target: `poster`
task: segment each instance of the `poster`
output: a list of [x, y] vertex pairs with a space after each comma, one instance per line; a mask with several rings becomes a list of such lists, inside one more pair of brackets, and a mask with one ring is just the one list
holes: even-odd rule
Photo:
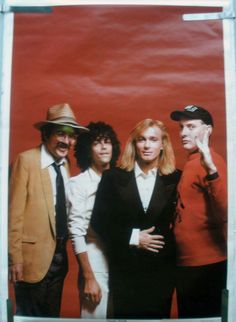
[[[12, 162], [18, 153], [40, 144], [40, 135], [31, 125], [44, 118], [48, 107], [58, 103], [68, 102], [75, 111], [78, 120], [83, 126], [92, 121], [104, 121], [113, 125], [118, 134], [123, 147], [130, 131], [137, 122], [148, 117], [162, 120], [166, 125], [170, 133], [176, 156], [178, 168], [182, 169], [187, 158], [180, 144], [177, 124], [169, 119], [170, 112], [188, 105], [195, 104], [205, 107], [214, 115], [215, 126], [211, 144], [226, 160], [226, 133], [222, 26], [220, 21], [183, 22], [182, 13], [200, 12], [201, 8], [137, 6], [82, 6], [54, 8], [51, 14], [15, 14], [11, 116], [10, 149], [10, 162]], [[77, 265], [69, 246], [70, 258], [70, 268], [64, 288], [62, 308], [62, 317], [79, 317], [79, 307], [77, 287]], [[71, 158], [73, 176], [78, 172], [72, 153]], [[172, 317], [177, 318], [176, 309], [173, 305]], [[211, 8], [204, 8], [204, 12], [211, 12]]]

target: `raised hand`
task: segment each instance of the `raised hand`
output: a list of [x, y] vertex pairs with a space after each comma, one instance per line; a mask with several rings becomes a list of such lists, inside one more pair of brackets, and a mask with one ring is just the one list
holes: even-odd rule
[[201, 163], [202, 165], [205, 169], [208, 174], [212, 174], [218, 171], [213, 161], [209, 145], [209, 139], [212, 129], [208, 127], [207, 126], [204, 130], [202, 137], [202, 139], [201, 139], [198, 137], [195, 138], [195, 141], [199, 151], [201, 154]]

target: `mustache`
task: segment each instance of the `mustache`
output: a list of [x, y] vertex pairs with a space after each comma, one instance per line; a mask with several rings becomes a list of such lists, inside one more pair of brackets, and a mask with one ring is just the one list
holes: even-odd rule
[[70, 145], [63, 142], [58, 142], [57, 145], [57, 147], [67, 149], [65, 148], [69, 149], [70, 146], [68, 146]]

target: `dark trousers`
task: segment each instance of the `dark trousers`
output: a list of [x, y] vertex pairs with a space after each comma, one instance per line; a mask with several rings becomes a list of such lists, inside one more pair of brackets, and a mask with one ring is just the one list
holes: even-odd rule
[[178, 267], [177, 272], [177, 283], [176, 287], [177, 295], [179, 318], [203, 318], [221, 316], [221, 301], [222, 291], [226, 286], [226, 269], [227, 265], [226, 261], [203, 266], [191, 267]]
[[61, 299], [63, 287], [64, 280], [68, 270], [68, 262], [65, 242], [63, 245], [58, 243], [49, 269], [43, 280], [37, 283], [32, 283], [20, 282], [16, 283], [15, 287], [16, 307], [16, 315], [24, 316], [45, 317], [59, 317], [60, 313]]
[[114, 318], [144, 319], [154, 319], [169, 318], [170, 316], [172, 298], [174, 287], [174, 270], [175, 269], [161, 266], [160, 269], [153, 271], [147, 269], [147, 271], [139, 272], [124, 273], [116, 272], [111, 281], [111, 287], [113, 303]]

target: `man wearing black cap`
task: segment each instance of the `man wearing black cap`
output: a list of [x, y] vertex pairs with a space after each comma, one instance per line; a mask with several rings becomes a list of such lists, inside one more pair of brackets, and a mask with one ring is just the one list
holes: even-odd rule
[[13, 165], [10, 183], [9, 235], [10, 280], [14, 283], [16, 302], [16, 314], [26, 316], [59, 317], [63, 283], [68, 269], [66, 249], [66, 243], [68, 235], [67, 230], [66, 197], [65, 188], [69, 175], [69, 166], [67, 158], [69, 149], [76, 141], [77, 131], [84, 131], [89, 130], [78, 124], [69, 104], [65, 103], [49, 107], [46, 120], [35, 124], [36, 128], [41, 131], [42, 143], [39, 147], [20, 153], [17, 157]]
[[221, 294], [226, 282], [226, 251], [227, 199], [226, 174], [226, 166], [224, 160], [213, 149], [209, 147], [209, 139], [213, 129], [213, 120], [211, 115], [206, 109], [194, 105], [190, 105], [179, 111], [175, 111], [171, 113], [171, 117], [174, 121], [178, 121], [180, 125], [180, 135], [183, 147], [189, 154], [188, 159], [184, 167], [181, 179], [178, 188], [178, 193], [177, 214], [174, 231], [177, 247], [178, 262], [177, 279], [177, 295], [179, 318], [195, 318], [221, 316]]

